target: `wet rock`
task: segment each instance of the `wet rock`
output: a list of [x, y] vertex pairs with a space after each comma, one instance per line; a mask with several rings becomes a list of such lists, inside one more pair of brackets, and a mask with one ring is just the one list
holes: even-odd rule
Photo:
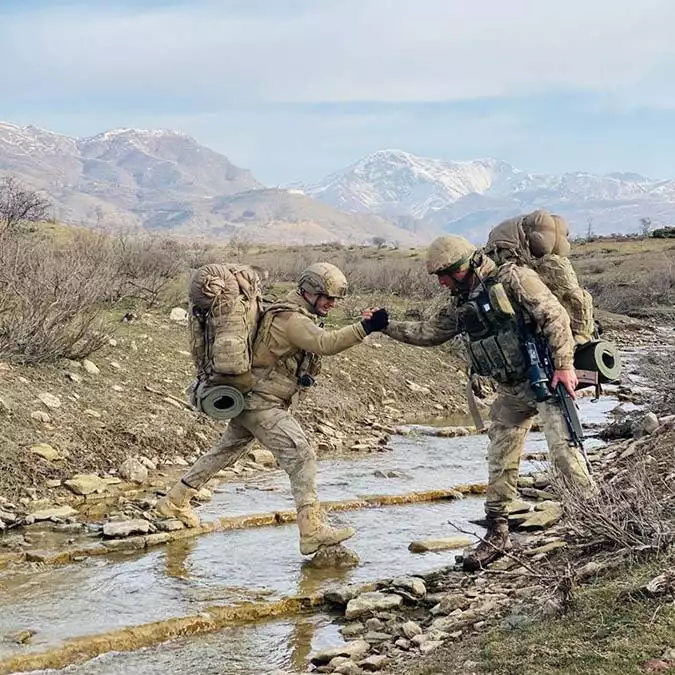
[[51, 409], [56, 409], [61, 407], [61, 402], [60, 398], [50, 393], [46, 392], [42, 392], [37, 395], [38, 399], [47, 407]]
[[119, 476], [125, 480], [143, 485], [148, 479], [148, 468], [137, 459], [135, 458], [129, 458], [120, 465], [118, 472]]
[[453, 549], [462, 549], [473, 544], [474, 542], [473, 538], [466, 536], [453, 536], [445, 538], [439, 539], [417, 540], [412, 542], [407, 549], [412, 552], [420, 553]]
[[96, 364], [92, 361], [88, 359], [83, 359], [81, 363], [83, 368], [88, 374], [93, 375], [100, 375], [100, 370]]
[[170, 310], [169, 319], [177, 323], [183, 324], [187, 324], [188, 318], [188, 313], [184, 308], [180, 307], [175, 307]]
[[39, 456], [48, 461], [55, 461], [61, 459], [60, 453], [54, 448], [50, 445], [46, 443], [40, 443], [34, 445], [30, 447], [30, 452], [34, 454]]
[[75, 494], [85, 496], [97, 492], [104, 492], [107, 488], [107, 483], [101, 478], [94, 474], [78, 474], [64, 482], [65, 487]]
[[306, 563], [307, 566], [318, 569], [352, 567], [358, 565], [360, 561], [359, 556], [353, 551], [340, 544], [329, 546], [321, 546], [310, 561]]
[[373, 592], [366, 592], [351, 600], [347, 604], [345, 615], [347, 619], [351, 619], [380, 611], [385, 611], [399, 608], [402, 604], [402, 599], [400, 595], [383, 593], [378, 591]]
[[359, 636], [363, 634], [365, 630], [365, 626], [360, 622], [354, 622], [347, 624], [340, 628], [340, 632], [344, 639], [348, 639], [353, 638]]
[[533, 512], [521, 525], [522, 530], [536, 530], [545, 529], [551, 526], [560, 520], [563, 514], [563, 510], [559, 503], [544, 510]]
[[266, 468], [277, 468], [277, 462], [275, 457], [272, 452], [263, 448], [255, 448], [248, 452], [248, 457], [256, 464]]
[[412, 639], [414, 636], [423, 634], [422, 628], [415, 622], [410, 620], [404, 623], [400, 626], [400, 630], [404, 637], [408, 640]]
[[107, 538], [122, 538], [140, 534], [146, 534], [150, 532], [150, 522], [143, 519], [134, 519], [125, 521], [105, 523], [103, 527], [103, 536]]
[[184, 529], [184, 524], [178, 520], [172, 519], [170, 520], [161, 520], [156, 523], [156, 527], [160, 530], [166, 532], [171, 532], [179, 530]]
[[413, 598], [420, 599], [425, 597], [426, 593], [426, 586], [423, 580], [419, 577], [405, 576], [394, 577], [392, 581], [392, 585], [395, 592], [401, 590], [405, 591], [410, 596]]
[[369, 672], [379, 671], [388, 663], [389, 659], [385, 654], [373, 654], [358, 662], [358, 664], [364, 671]]
[[311, 659], [311, 663], [315, 665], [321, 665], [330, 663], [335, 657], [345, 657], [354, 660], [358, 660], [364, 657], [368, 652], [370, 648], [369, 643], [363, 640], [356, 640], [331, 648], [317, 652]]
[[46, 412], [42, 411], [31, 411], [30, 417], [34, 420], [44, 423], [50, 423], [51, 419], [50, 415]]
[[78, 515], [78, 511], [72, 507], [66, 505], [64, 506], [55, 507], [39, 510], [31, 513], [30, 515], [35, 522], [48, 520], [69, 518]]

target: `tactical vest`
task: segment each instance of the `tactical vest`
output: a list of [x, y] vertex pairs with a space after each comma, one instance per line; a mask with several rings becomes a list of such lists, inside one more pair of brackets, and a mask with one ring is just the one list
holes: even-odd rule
[[279, 359], [271, 351], [270, 341], [272, 324], [276, 316], [285, 312], [301, 313], [314, 321], [316, 316], [297, 304], [283, 300], [274, 303], [265, 309], [260, 321], [253, 351], [253, 373], [257, 380], [252, 390], [270, 394], [285, 399], [299, 388], [310, 386], [321, 369], [321, 356], [297, 349], [292, 349]]
[[527, 371], [519, 329], [519, 324], [524, 324], [524, 317], [519, 315], [507, 296], [502, 284], [491, 280], [486, 280], [476, 293], [471, 294], [458, 308], [458, 317], [464, 338], [473, 373], [482, 376], [489, 376], [504, 384], [514, 384], [526, 378]]

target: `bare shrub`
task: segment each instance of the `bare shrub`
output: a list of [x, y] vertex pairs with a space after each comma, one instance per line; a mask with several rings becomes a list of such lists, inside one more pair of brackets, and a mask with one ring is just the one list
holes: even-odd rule
[[13, 176], [6, 176], [0, 180], [0, 231], [16, 231], [27, 228], [30, 224], [46, 220], [49, 212], [50, 203], [36, 191], [23, 188]]
[[596, 496], [589, 498], [582, 494], [581, 490], [557, 473], [553, 472], [553, 483], [565, 506], [570, 525], [581, 539], [591, 539], [599, 548], [663, 551], [675, 541], [675, 486], [672, 473], [672, 446], [668, 446], [663, 453], [653, 455], [636, 452], [637, 459], [599, 483], [599, 490]]
[[117, 262], [117, 299], [128, 298], [140, 299], [149, 309], [159, 304], [161, 294], [180, 274], [188, 269], [187, 250], [174, 240], [157, 237], [133, 237], [121, 236], [114, 242], [113, 249]]
[[56, 248], [51, 241], [37, 237], [30, 237], [6, 230], [0, 237], [0, 358], [31, 364], [63, 358], [80, 359], [102, 347], [107, 338], [101, 329], [100, 313], [102, 304], [114, 279], [114, 269], [105, 251], [97, 247], [93, 239], [76, 238], [72, 245], [62, 249]]

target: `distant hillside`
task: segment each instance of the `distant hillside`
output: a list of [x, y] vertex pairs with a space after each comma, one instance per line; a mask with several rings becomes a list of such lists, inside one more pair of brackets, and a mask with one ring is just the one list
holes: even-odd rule
[[111, 130], [89, 138], [74, 138], [35, 127], [21, 127], [0, 121], [0, 174], [13, 174], [22, 182], [47, 193], [54, 204], [54, 216], [63, 222], [112, 229], [140, 228], [193, 237], [228, 238], [234, 234], [251, 240], [292, 244], [331, 241], [361, 243], [377, 237], [399, 242], [418, 242], [422, 238], [377, 216], [348, 214], [303, 195], [283, 190], [268, 190], [246, 170], [234, 165], [224, 156], [199, 144], [192, 138], [176, 131], [123, 129]]

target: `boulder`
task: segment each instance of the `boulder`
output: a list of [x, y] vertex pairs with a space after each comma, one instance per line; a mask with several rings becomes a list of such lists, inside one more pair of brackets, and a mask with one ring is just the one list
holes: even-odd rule
[[129, 458], [120, 465], [118, 472], [119, 476], [125, 480], [143, 485], [148, 479], [148, 468], [136, 458]]

